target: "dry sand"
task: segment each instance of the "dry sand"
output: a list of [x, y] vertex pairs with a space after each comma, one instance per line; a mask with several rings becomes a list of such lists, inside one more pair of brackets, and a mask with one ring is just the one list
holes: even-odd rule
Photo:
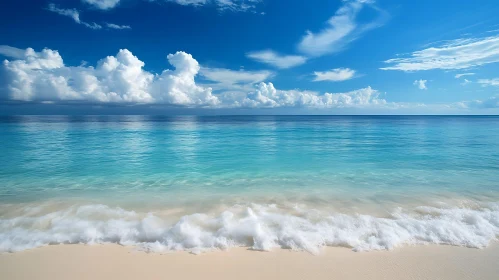
[[344, 248], [326, 248], [320, 255], [315, 256], [305, 252], [296, 252], [285, 250], [278, 250], [271, 252], [262, 252], [252, 251], [242, 248], [230, 250], [226, 252], [214, 252], [197, 255], [181, 252], [162, 255], [139, 252], [134, 249], [115, 245], [57, 245], [16, 253], [0, 254], [0, 280], [27, 279], [75, 280], [82, 279], [124, 279], [214, 279], [218, 280], [229, 279], [343, 279], [395, 279], [399, 280], [408, 279], [480, 279], [495, 280], [499, 279], [499, 245], [495, 244], [483, 250], [448, 246], [428, 246], [406, 247], [391, 251], [356, 253]]

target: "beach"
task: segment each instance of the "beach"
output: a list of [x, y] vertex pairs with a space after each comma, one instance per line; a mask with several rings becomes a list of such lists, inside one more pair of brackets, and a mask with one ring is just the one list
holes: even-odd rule
[[494, 280], [499, 276], [499, 267], [496, 262], [499, 258], [499, 244], [494, 244], [484, 249], [475, 249], [451, 246], [415, 246], [399, 248], [392, 251], [377, 251], [358, 253], [346, 248], [325, 248], [318, 256], [309, 253], [286, 250], [276, 250], [269, 252], [254, 251], [243, 248], [237, 248], [226, 251], [211, 252], [198, 255], [181, 252], [162, 254], [140, 252], [128, 247], [113, 245], [56, 245], [15, 253], [5, 253], [0, 255], [0, 279], [12, 280], [23, 279], [55, 280], [62, 279], [91, 279], [95, 280], [106, 279], [218, 279], [292, 279], [341, 279], [345, 280], [386, 279], [425, 279], [454, 280], [473, 279]]

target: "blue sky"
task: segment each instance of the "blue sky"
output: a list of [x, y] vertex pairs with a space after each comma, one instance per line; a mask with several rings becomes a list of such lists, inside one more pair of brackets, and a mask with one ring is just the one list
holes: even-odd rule
[[385, 114], [499, 114], [499, 6], [495, 0], [468, 1], [322, 0], [88, 0], [8, 1], [0, 3], [0, 57], [3, 62], [0, 68], [0, 109], [5, 113], [44, 113], [73, 111], [99, 113], [113, 112], [166, 113], [250, 113]]

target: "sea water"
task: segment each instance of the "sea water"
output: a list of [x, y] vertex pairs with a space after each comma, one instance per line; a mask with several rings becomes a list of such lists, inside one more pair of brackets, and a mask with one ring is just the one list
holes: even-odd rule
[[410, 244], [443, 244], [482, 248], [499, 237], [499, 117], [493, 116], [183, 116], [173, 117], [151, 116], [10, 116], [0, 118], [0, 252], [13, 252], [51, 244], [76, 244], [116, 243], [156, 252], [186, 250], [195, 253], [241, 246], [259, 250], [288, 248], [318, 253], [325, 246], [343, 246], [359, 251], [382, 250]]

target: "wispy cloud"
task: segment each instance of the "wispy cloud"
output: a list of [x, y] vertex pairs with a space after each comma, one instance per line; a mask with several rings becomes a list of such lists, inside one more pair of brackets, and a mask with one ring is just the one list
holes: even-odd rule
[[297, 66], [305, 63], [307, 59], [305, 57], [297, 55], [281, 55], [271, 50], [263, 50], [265, 51], [250, 52], [246, 54], [248, 58], [250, 58], [259, 62], [268, 64], [281, 69], [285, 69]]
[[82, 2], [86, 3], [95, 7], [96, 8], [104, 10], [111, 9], [117, 6], [120, 2], [120, 0], [82, 0]]
[[[381, 26], [386, 22], [388, 15], [386, 12], [374, 6], [374, 0], [347, 0], [327, 22], [325, 28], [318, 32], [307, 31], [307, 33], [302, 39], [298, 46], [298, 49], [309, 56], [315, 57], [340, 51], [346, 48], [347, 45], [357, 39], [364, 33], [370, 30]], [[370, 6], [378, 12], [379, 17], [372, 21], [367, 23], [358, 23], [357, 17], [362, 8], [366, 6]]]
[[469, 84], [473, 82], [467, 79], [463, 79], [465, 80], [460, 84], [464, 86]]
[[266, 70], [260, 71], [234, 70], [227, 69], [223, 68], [216, 68], [202, 67], [200, 71], [200, 75], [206, 80], [211, 83], [205, 85], [211, 87], [215, 90], [232, 91], [248, 91], [253, 90], [255, 84], [266, 81], [274, 75], [274, 73]]
[[329, 71], [326, 71], [322, 72], [318, 71], [314, 72], [315, 78], [313, 81], [331, 81], [335, 82], [348, 80], [354, 78], [355, 74], [356, 71], [348, 68], [336, 68], [338, 69], [333, 69]]
[[499, 86], [499, 78], [495, 78], [491, 79], [479, 79], [477, 82], [483, 86]]
[[[258, 61], [270, 64], [280, 68], [290, 68], [304, 64], [308, 59], [344, 50], [349, 44], [362, 36], [365, 32], [381, 26], [386, 22], [389, 17], [388, 13], [374, 5], [375, 0], [344, 0], [343, 3], [333, 16], [326, 22], [326, 27], [318, 32], [307, 31], [298, 44], [297, 50], [304, 55], [280, 55], [271, 50], [252, 52], [247, 56]], [[357, 17], [360, 11], [367, 6], [374, 10], [378, 16], [372, 21], [365, 23], [358, 22]]]
[[106, 23], [106, 26], [111, 29], [116, 29], [120, 30], [125, 29], [130, 29], [132, 28], [128, 25], [119, 25], [111, 23]]
[[427, 80], [423, 80], [421, 79], [419, 80], [415, 80], [413, 84], [413, 85], [417, 86], [420, 90], [427, 90], [427, 85], [426, 87]]
[[88, 23], [80, 20], [80, 15], [78, 10], [74, 9], [64, 9], [57, 7], [55, 4], [51, 3], [48, 6], [47, 10], [58, 14], [64, 16], [72, 18], [75, 22], [82, 25], [92, 29], [102, 29], [102, 26], [94, 22], [92, 23]]
[[456, 73], [455, 78], [458, 79], [465, 76], [471, 76], [476, 74], [474, 73], [460, 73], [462, 74], [457, 74]]
[[[91, 29], [98, 30], [103, 28], [103, 25], [93, 22], [89, 23], [81, 20], [79, 11], [75, 9], [64, 9], [57, 7], [55, 4], [51, 3], [48, 6], [47, 10], [56, 13], [60, 15], [69, 17], [73, 19], [77, 23]], [[130, 25], [120, 25], [112, 23], [105, 23], [105, 26], [109, 29], [123, 30], [124, 29], [131, 29]], [[87, 1], [95, 1], [91, 3], [101, 3], [101, 1], [89, 0]], [[113, 1], [109, 2], [110, 3]], [[116, 2], [117, 3], [120, 1]], [[87, 2], [90, 3], [92, 2]]]
[[8, 57], [17, 59], [21, 59], [25, 57], [25, 54], [26, 50], [21, 49], [5, 45], [0, 45], [0, 55], [2, 55]]
[[[263, 2], [263, 0], [163, 0], [163, 1], [176, 3], [181, 5], [188, 6], [186, 5], [196, 6], [213, 5], [217, 6], [220, 11], [246, 12], [248, 11], [255, 12], [260, 2]], [[160, 0], [148, 0], [151, 2], [158, 1], [162, 1]]]
[[101, 25], [94, 22], [90, 23], [84, 22], [82, 22], [80, 23], [87, 27], [91, 29], [98, 30], [98, 29], [102, 29], [102, 26]]
[[47, 10], [58, 14], [72, 18], [76, 23], [81, 24], [81, 23], [78, 10], [74, 9], [62, 9], [57, 7], [54, 3], [50, 3], [48, 6]]
[[458, 69], [463, 69], [499, 62], [499, 35], [481, 38], [459, 39], [448, 41], [439, 46], [431, 47], [418, 51], [413, 52], [409, 57], [393, 58], [384, 62], [392, 66], [380, 68], [383, 70], [397, 70], [409, 72], [412, 71], [419, 71], [437, 69], [443, 69], [447, 70]]

